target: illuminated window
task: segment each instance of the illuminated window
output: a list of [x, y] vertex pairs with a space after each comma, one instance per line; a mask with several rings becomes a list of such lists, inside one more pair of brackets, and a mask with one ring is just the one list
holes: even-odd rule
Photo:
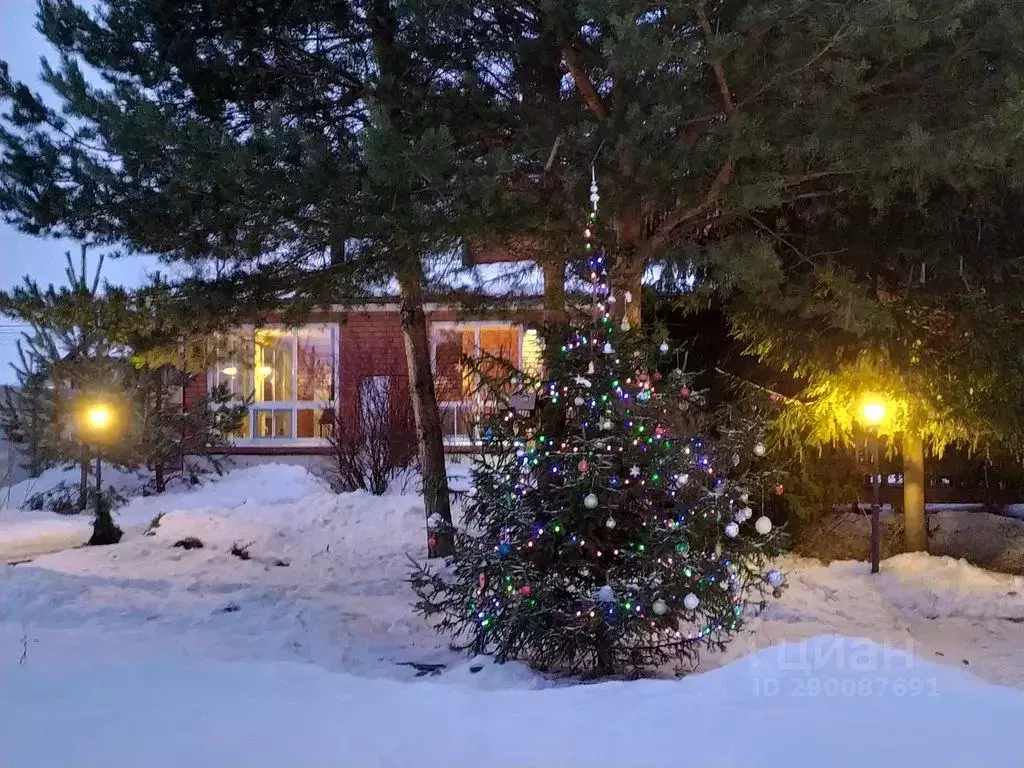
[[235, 439], [252, 444], [308, 441], [322, 442], [333, 420], [333, 405], [337, 382], [338, 327], [333, 325], [308, 325], [295, 328], [259, 327], [218, 335], [215, 346], [216, 363], [208, 375], [209, 387], [224, 386], [239, 400], [251, 399], [250, 411]]
[[[474, 437], [474, 424], [492, 399], [488, 391], [489, 384], [504, 387], [512, 368], [519, 369], [522, 363], [522, 332], [518, 326], [482, 323], [463, 324], [447, 323], [434, 323], [432, 330], [433, 369], [436, 395], [441, 413], [442, 429], [446, 442], [470, 442]], [[478, 373], [468, 362], [467, 358], [479, 359]]]

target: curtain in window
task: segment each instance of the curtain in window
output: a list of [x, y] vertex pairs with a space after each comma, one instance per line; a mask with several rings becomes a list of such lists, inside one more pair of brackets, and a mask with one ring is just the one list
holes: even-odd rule
[[[479, 346], [482, 353], [480, 367], [483, 387], [496, 386], [500, 390], [509, 391], [508, 381], [512, 368], [518, 368], [519, 358], [519, 333], [517, 328], [486, 327], [479, 330]], [[484, 391], [484, 398], [488, 397]]]
[[474, 331], [470, 329], [440, 329], [435, 332], [435, 388], [438, 402], [456, 402], [464, 400], [470, 396], [472, 391], [472, 374], [463, 361], [464, 356], [473, 354], [475, 347]]

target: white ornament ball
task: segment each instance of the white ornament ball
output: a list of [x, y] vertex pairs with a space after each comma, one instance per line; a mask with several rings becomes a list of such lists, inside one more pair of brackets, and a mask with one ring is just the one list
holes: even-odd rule
[[718, 582], [719, 586], [722, 591], [727, 591], [729, 588], [729, 582], [726, 580], [722, 580]]
[[726, 525], [725, 530], [725, 535], [730, 538], [734, 538], [738, 535], [739, 531], [739, 525], [735, 522], [731, 522]]
[[440, 527], [444, 523], [443, 518], [439, 514], [435, 512], [430, 515], [427, 519], [427, 527], [430, 529], [436, 529]]
[[739, 497], [739, 501], [744, 504], [747, 504], [749, 500], [749, 494], [745, 492], [743, 492]]
[[655, 600], [652, 604], [652, 612], [656, 615], [663, 615], [667, 612], [668, 608], [667, 604], [664, 600], [659, 598]]
[[762, 535], [767, 535], [772, 529], [772, 521], [766, 516], [761, 515], [755, 523], [755, 530]]
[[613, 517], [609, 517], [605, 523], [606, 527], [610, 530], [615, 528], [617, 524], [615, 519]]
[[735, 520], [740, 523], [745, 522], [751, 518], [753, 513], [750, 507], [743, 507], [736, 511]]
[[599, 503], [598, 497], [592, 493], [588, 493], [584, 498], [584, 506], [588, 509], [593, 509], [597, 507]]
[[667, 353], [670, 348], [667, 342], [663, 341], [659, 347], [659, 351], [663, 354]]
[[782, 586], [785, 577], [779, 569], [773, 568], [766, 574], [766, 580], [769, 585], [776, 588]]
[[763, 443], [757, 442], [753, 447], [753, 454], [758, 457], [763, 457], [766, 452], [766, 448]]
[[603, 354], [613, 354], [614, 350], [610, 342], [606, 342], [603, 347]]
[[585, 401], [582, 397], [577, 396], [574, 400], [574, 404], [578, 407], [584, 405]]
[[597, 590], [597, 601], [605, 603], [614, 602], [615, 598], [613, 589], [608, 585], [604, 585]]
[[686, 595], [683, 600], [683, 606], [688, 610], [694, 610], [698, 607], [699, 603], [699, 599], [695, 594], [691, 592]]
[[613, 425], [612, 421], [609, 419], [605, 419], [601, 424], [601, 429], [608, 430], [612, 429]]

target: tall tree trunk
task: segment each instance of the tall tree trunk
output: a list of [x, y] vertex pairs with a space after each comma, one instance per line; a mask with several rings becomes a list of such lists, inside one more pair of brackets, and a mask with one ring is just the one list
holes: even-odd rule
[[443, 524], [428, 528], [428, 557], [443, 557], [455, 553], [449, 491], [445, 461], [442, 430], [431, 367], [428, 331], [423, 304], [422, 287], [422, 266], [417, 254], [407, 258], [398, 276], [401, 318], [422, 476], [425, 510], [428, 521], [436, 513]]
[[551, 323], [563, 322], [566, 318], [565, 291], [565, 271], [566, 265], [564, 260], [560, 258], [553, 258], [542, 263], [543, 275], [544, 303], [544, 318], [546, 322]]
[[903, 437], [904, 473], [904, 515], [905, 519], [904, 550], [909, 551], [927, 551], [927, 528], [924, 492], [924, 450], [922, 437], [919, 433], [908, 430]]

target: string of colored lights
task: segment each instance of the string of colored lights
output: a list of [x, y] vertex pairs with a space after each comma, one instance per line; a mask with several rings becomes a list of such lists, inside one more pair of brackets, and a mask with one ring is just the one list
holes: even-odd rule
[[[660, 636], [652, 645], [661, 648], [700, 641], [738, 628], [749, 591], [767, 585], [777, 591], [784, 582], [777, 568], [761, 574], [758, 557], [748, 562], [764, 545], [757, 537], [741, 536], [742, 528], [753, 516], [745, 489], [730, 486], [729, 469], [742, 463], [738, 453], [723, 458], [699, 437], [675, 436], [665, 419], [670, 401], [701, 406], [703, 397], [690, 389], [681, 370], [666, 379], [657, 369], [657, 362], [634, 349], [635, 360], [625, 367], [622, 356], [633, 342], [624, 310], [621, 330], [614, 322], [616, 296], [610, 287], [606, 254], [594, 245], [600, 195], [592, 172], [591, 207], [582, 235], [592, 288], [592, 321], [589, 329], [573, 328], [557, 349], [567, 370], [587, 371], [543, 382], [541, 392], [552, 404], [564, 408], [568, 427], [561, 437], [519, 435], [516, 410], [509, 409], [502, 421], [513, 430], [488, 428], [484, 441], [513, 446], [515, 454], [504, 472], [478, 472], [474, 480], [490, 504], [498, 499], [503, 520], [493, 547], [498, 584], [490, 585], [487, 573], [480, 572], [477, 596], [467, 604], [479, 627], [486, 630], [508, 610], [537, 610], [539, 595], [570, 593], [572, 599], [551, 602], [543, 610], [560, 613], [562, 619], [619, 626], [641, 620]], [[616, 588], [607, 575], [640, 560], [657, 565], [657, 570], [638, 568], [648, 583]], [[554, 584], [540, 563], [578, 563], [579, 584]], [[769, 537], [772, 521], [762, 514], [753, 526], [759, 537]], [[755, 443], [751, 452], [756, 458], [764, 455], [763, 445]], [[663, 357], [671, 347], [663, 340], [657, 349]], [[597, 573], [604, 573], [606, 583], [594, 584]], [[626, 305], [635, 298], [624, 292], [621, 297]], [[503, 569], [502, 564], [514, 559], [517, 566]], [[680, 620], [694, 627], [687, 632], [680, 626]]]

